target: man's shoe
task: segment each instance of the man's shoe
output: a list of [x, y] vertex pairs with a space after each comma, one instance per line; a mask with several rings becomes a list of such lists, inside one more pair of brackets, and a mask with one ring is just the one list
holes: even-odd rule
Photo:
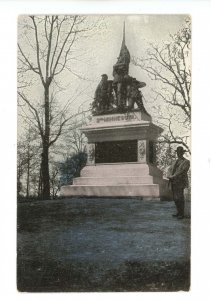
[[179, 216], [178, 213], [176, 214], [172, 214], [173, 217], [178, 217]]
[[184, 215], [179, 215], [178, 214], [177, 219], [183, 219], [184, 217]]

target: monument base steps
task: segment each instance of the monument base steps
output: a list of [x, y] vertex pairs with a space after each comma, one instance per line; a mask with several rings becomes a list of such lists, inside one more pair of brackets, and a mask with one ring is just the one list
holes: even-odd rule
[[90, 166], [86, 166], [81, 173], [81, 177], [75, 178], [72, 185], [63, 186], [61, 189], [61, 195], [65, 197], [72, 196], [115, 197], [121, 196], [128, 197], [147, 197], [150, 199], [160, 199], [160, 197], [170, 198], [168, 186], [168, 181], [162, 178], [162, 172], [154, 166], [144, 164], [130, 163], [128, 164], [106, 164]]
[[129, 197], [135, 197], [139, 196], [141, 197], [158, 198], [162, 196], [166, 196], [166, 194], [162, 188], [162, 186], [158, 184], [135, 184], [125, 185], [121, 184], [123, 185], [95, 185], [97, 186], [89, 185], [81, 185], [79, 186], [75, 185], [63, 186], [62, 189], [62, 196], [66, 197], [71, 196], [90, 196], [99, 197], [103, 196], [114, 197], [122, 196]]
[[112, 176], [108, 177], [83, 177], [75, 178], [73, 181], [73, 185], [109, 185], [109, 186], [113, 185], [117, 185], [136, 184], [156, 184], [162, 183], [162, 179], [158, 178], [159, 177], [147, 176], [123, 176], [115, 177]]
[[81, 172], [81, 177], [79, 178], [86, 177], [107, 177], [132, 176], [148, 176], [148, 175], [162, 178], [162, 171], [159, 170], [156, 166], [144, 163], [115, 163], [113, 164], [105, 164], [89, 165], [83, 168]]

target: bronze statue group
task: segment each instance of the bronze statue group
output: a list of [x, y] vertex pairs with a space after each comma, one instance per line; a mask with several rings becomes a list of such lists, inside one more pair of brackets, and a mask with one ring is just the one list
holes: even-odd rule
[[139, 89], [145, 86], [146, 84], [142, 82], [138, 81], [134, 78], [122, 72], [118, 69], [119, 74], [115, 69], [114, 80], [108, 80], [108, 76], [105, 74], [102, 75], [102, 78], [96, 89], [95, 94], [94, 100], [92, 104], [92, 111], [93, 115], [97, 115], [109, 113], [115, 113], [119, 112], [120, 113], [133, 110], [136, 103], [138, 109], [148, 114], [144, 107], [142, 98], [143, 96]]
[[143, 102], [143, 97], [142, 92], [139, 90], [147, 85], [146, 84], [137, 80], [137, 79], [130, 76], [129, 74], [130, 54], [125, 43], [125, 34], [124, 34], [119, 56], [116, 63], [113, 67], [113, 80], [108, 80], [107, 74], [103, 74], [100, 82], [97, 87], [92, 105], [92, 114], [97, 115], [109, 113], [121, 113], [131, 111], [135, 108], [135, 104], [137, 105], [137, 109], [142, 111], [148, 114], [144, 107]]

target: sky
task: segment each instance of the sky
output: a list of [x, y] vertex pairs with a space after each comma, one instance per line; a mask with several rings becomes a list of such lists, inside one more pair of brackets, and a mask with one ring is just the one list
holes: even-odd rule
[[[108, 17], [107, 22], [107, 31], [104, 32], [103, 47], [102, 46], [102, 41], [100, 40], [96, 41], [96, 56], [99, 50], [99, 65], [96, 69], [96, 75], [104, 72], [111, 76], [112, 72], [112, 67], [115, 62], [117, 57], [119, 53], [120, 48], [122, 39], [123, 23], [125, 20], [126, 32], [126, 44], [130, 52], [131, 56], [135, 56], [139, 57], [143, 56], [147, 48], [149, 43], [153, 42], [159, 44], [164, 42], [169, 39], [169, 34], [173, 34], [177, 32], [181, 26], [185, 19], [185, 15], [133, 15], [129, 16], [118, 16]], [[137, 73], [131, 65], [131, 72]], [[106, 56], [106, 62], [104, 59]]]
[[[101, 74], [105, 73], [112, 79], [113, 66], [116, 62], [118, 57], [121, 45], [123, 33], [123, 24], [125, 20], [126, 44], [130, 52], [131, 56], [140, 57], [144, 57], [147, 49], [149, 47], [149, 43], [161, 44], [164, 42], [169, 40], [169, 34], [174, 34], [180, 29], [187, 16], [183, 15], [132, 15], [130, 16], [109, 16], [105, 17], [106, 28], [102, 30], [91, 39], [93, 40], [87, 40], [84, 45], [89, 51], [92, 58], [92, 64], [87, 64], [87, 69], [84, 65], [84, 71], [87, 77], [94, 81], [96, 86], [100, 79]], [[137, 77], [136, 79], [149, 81], [148, 77], [138, 68], [130, 64], [130, 72], [132, 76]]]
[[[146, 56], [146, 51], [150, 43], [161, 45], [170, 39], [170, 34], [175, 34], [181, 27], [188, 15], [109, 15], [104, 15], [100, 23], [100, 28], [92, 35], [85, 39], [79, 40], [76, 46], [78, 50], [78, 59], [72, 62], [72, 70], [77, 74], [86, 79], [83, 81], [69, 72], [64, 72], [60, 77], [60, 82], [65, 88], [59, 99], [61, 106], [72, 97], [74, 100], [71, 106], [71, 111], [76, 112], [79, 107], [87, 109], [93, 100], [94, 93], [102, 74], [106, 73], [111, 80], [112, 78], [113, 65], [116, 63], [119, 53], [123, 36], [123, 25], [125, 21], [126, 44], [130, 52], [131, 56], [142, 58]], [[146, 87], [142, 91], [146, 100], [145, 105], [150, 114], [150, 103], [147, 102], [151, 97], [151, 92], [154, 82], [148, 77], [146, 73], [139, 68], [130, 64], [130, 75], [141, 81], [146, 82]], [[35, 102], [39, 99], [39, 101], [43, 99], [43, 88], [38, 85], [31, 88], [30, 92]], [[27, 46], [27, 42], [19, 38], [19, 42], [26, 54], [31, 48]], [[21, 25], [25, 17], [19, 16], [18, 23], [19, 33], [23, 34], [25, 29], [23, 30]], [[99, 16], [89, 16], [90, 23], [100, 18]], [[20, 126], [18, 126], [19, 133], [22, 127], [21, 120], [19, 119]]]
[[[101, 74], [105, 73], [112, 79], [113, 66], [116, 62], [118, 57], [121, 45], [123, 33], [123, 24], [125, 20], [125, 26], [126, 44], [132, 57], [145, 58], [146, 56], [146, 50], [150, 47], [150, 43], [161, 45], [170, 40], [170, 34], [173, 35], [181, 28], [187, 17], [187, 15], [133, 15], [129, 16], [114, 16], [106, 18], [107, 26], [103, 33], [103, 36], [100, 40], [97, 35], [92, 44], [94, 45], [93, 53], [96, 58], [93, 62], [92, 68], [89, 68], [89, 74], [92, 76], [94, 82], [90, 88], [89, 95], [90, 99], [98, 82], [99, 82]], [[145, 105], [150, 114], [150, 103], [147, 102], [153, 97], [151, 91], [154, 86], [155, 82], [150, 79], [144, 71], [130, 63], [130, 75], [136, 78], [140, 81], [146, 82], [146, 88], [141, 90], [145, 97]], [[91, 70], [92, 74], [90, 74]]]

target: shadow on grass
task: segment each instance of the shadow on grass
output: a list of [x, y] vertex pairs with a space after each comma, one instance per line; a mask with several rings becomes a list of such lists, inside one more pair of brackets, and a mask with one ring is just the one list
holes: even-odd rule
[[124, 291], [180, 291], [178, 290], [188, 291], [190, 284], [190, 262], [148, 262], [128, 261], [120, 265], [115, 269], [106, 270], [102, 265], [95, 265], [87, 263], [65, 263], [44, 260], [28, 261], [18, 258], [17, 283], [18, 291], [39, 292], [95, 292], [100, 291], [104, 292], [115, 291], [119, 292]]

